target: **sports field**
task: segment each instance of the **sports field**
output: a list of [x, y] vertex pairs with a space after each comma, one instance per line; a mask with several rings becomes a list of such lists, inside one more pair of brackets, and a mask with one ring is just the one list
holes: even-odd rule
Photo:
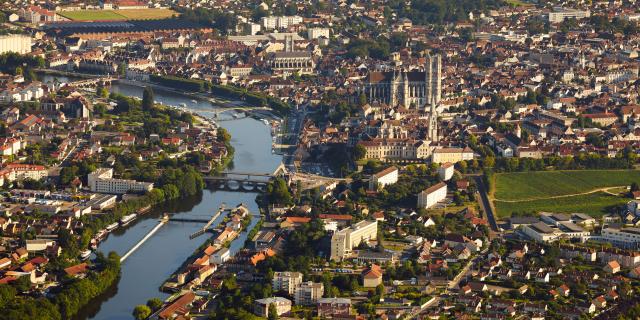
[[614, 187], [627, 186], [634, 182], [640, 183], [640, 170], [576, 170], [574, 171], [550, 171], [496, 174], [495, 183], [494, 202], [498, 215], [502, 217], [510, 216], [514, 212], [532, 211], [573, 212], [580, 212], [598, 216], [606, 212], [612, 206], [625, 203], [630, 199], [624, 197], [624, 189]]
[[69, 11], [59, 12], [58, 14], [71, 20], [78, 21], [114, 21], [137, 20], [162, 19], [169, 18], [177, 14], [175, 11], [168, 9], [160, 9], [150, 8], [148, 9], [139, 9], [117, 10], [89, 10]]

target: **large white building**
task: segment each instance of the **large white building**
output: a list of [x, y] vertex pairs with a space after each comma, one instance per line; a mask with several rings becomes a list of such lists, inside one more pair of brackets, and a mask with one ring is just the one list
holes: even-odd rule
[[302, 274], [299, 272], [275, 272], [272, 281], [272, 289], [275, 291], [284, 291], [291, 295], [295, 293], [296, 289], [302, 282]]
[[450, 180], [453, 176], [454, 172], [454, 167], [453, 163], [447, 162], [443, 164], [438, 168], [438, 173], [441, 180], [446, 181]]
[[290, 300], [282, 297], [271, 297], [269, 298], [259, 299], [254, 301], [254, 310], [255, 314], [261, 317], [267, 318], [269, 315], [269, 306], [274, 304], [277, 315], [279, 316], [284, 314], [290, 312], [292, 304]]
[[435, 149], [432, 154], [432, 162], [439, 164], [449, 162], [454, 164], [460, 161], [473, 160], [474, 156], [473, 150], [467, 147], [468, 148], [447, 148]]
[[324, 288], [322, 283], [317, 283], [310, 281], [299, 284], [297, 289], [294, 295], [295, 305], [311, 305], [316, 303], [322, 297], [324, 292]]
[[31, 51], [32, 40], [30, 36], [22, 34], [9, 34], [0, 36], [0, 54], [11, 52], [22, 54], [30, 53]]
[[309, 28], [307, 31], [309, 41], [310, 40], [316, 39], [322, 37], [329, 38], [330, 36], [330, 29], [328, 28]]
[[283, 29], [287, 28], [291, 25], [299, 24], [303, 22], [303, 18], [299, 16], [271, 16], [267, 17], [262, 17], [260, 21], [260, 25], [265, 29], [269, 30], [276, 29]]
[[88, 183], [91, 191], [94, 192], [103, 193], [122, 194], [130, 192], [147, 192], [153, 190], [153, 183], [145, 182], [139, 182], [134, 180], [124, 179], [113, 179], [113, 169], [109, 168], [100, 168], [88, 175]]
[[441, 201], [445, 199], [447, 194], [447, 185], [443, 182], [441, 182], [428, 188], [418, 194], [417, 208], [423, 208], [427, 209], [431, 207]]
[[640, 247], [640, 228], [623, 228], [619, 229], [609, 228], [604, 228], [601, 234], [602, 240], [609, 242], [617, 246], [627, 248], [636, 248]]
[[551, 23], [560, 23], [567, 19], [571, 19], [571, 18], [579, 20], [580, 19], [587, 18], [591, 16], [590, 10], [581, 10], [562, 8], [554, 8], [554, 11], [548, 13], [548, 18]]
[[379, 160], [396, 159], [402, 159], [411, 160], [428, 158], [431, 154], [432, 148], [429, 141], [421, 140], [403, 139], [392, 138], [388, 139], [374, 138], [376, 139], [361, 141], [357, 143], [366, 149], [364, 159], [375, 159]]
[[48, 171], [46, 167], [41, 165], [21, 164], [9, 164], [0, 170], [0, 187], [6, 183], [18, 180], [19, 181], [26, 179], [39, 180], [48, 176]]
[[377, 239], [377, 221], [366, 221], [361, 221], [348, 228], [335, 232], [331, 239], [331, 251], [330, 258], [337, 261], [341, 260], [350, 254], [353, 248], [358, 246], [361, 242], [366, 242]]
[[370, 179], [369, 185], [369, 189], [376, 190], [380, 187], [384, 188], [386, 185], [395, 184], [398, 180], [398, 171], [397, 167], [393, 166], [372, 175]]

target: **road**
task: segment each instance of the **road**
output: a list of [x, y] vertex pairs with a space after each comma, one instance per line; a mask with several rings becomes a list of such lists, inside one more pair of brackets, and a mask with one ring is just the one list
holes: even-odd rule
[[304, 123], [304, 120], [307, 114], [306, 106], [300, 106], [299, 109], [293, 112], [286, 118], [287, 132], [283, 132], [279, 139], [280, 139], [279, 144], [293, 144], [293, 146], [285, 150], [283, 157], [283, 161], [288, 171], [294, 173], [297, 171], [294, 164], [294, 157], [295, 147], [297, 144], [301, 129]]
[[490, 225], [493, 231], [499, 232], [499, 230], [495, 217], [494, 209], [488, 197], [487, 191], [483, 181], [482, 176], [478, 175], [474, 175], [473, 177], [476, 183], [477, 189], [480, 196], [479, 201], [478, 201], [484, 213], [485, 212]]
[[[470, 259], [460, 272], [456, 275], [452, 281], [450, 281], [445, 292], [447, 294], [453, 293], [453, 290], [457, 288], [460, 282], [464, 276], [466, 276], [475, 260], [476, 259]], [[408, 315], [407, 319], [415, 318], [426, 310], [433, 306], [439, 305], [441, 299], [440, 296], [436, 296], [433, 300], [423, 306], [418, 310]], [[486, 253], [485, 249], [482, 254]]]

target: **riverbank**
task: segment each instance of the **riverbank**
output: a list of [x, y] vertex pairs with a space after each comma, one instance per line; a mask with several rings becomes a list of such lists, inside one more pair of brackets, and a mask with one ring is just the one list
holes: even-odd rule
[[[74, 320], [94, 319], [105, 320], [131, 319], [131, 312], [136, 305], [143, 304], [150, 298], [157, 297], [165, 301], [170, 295], [158, 290], [164, 280], [170, 277], [205, 240], [201, 238], [189, 239], [189, 234], [196, 232], [203, 224], [197, 223], [171, 221], [162, 227], [122, 264], [121, 279], [117, 286], [94, 302]], [[178, 200], [171, 200], [155, 207], [127, 227], [116, 230], [100, 245], [99, 250], [104, 252], [113, 251], [123, 254], [149, 232], [157, 223], [158, 219], [166, 212], [177, 218], [200, 219], [204, 216], [211, 217], [212, 210], [225, 203], [245, 203], [251, 212], [260, 212], [255, 200], [258, 193], [204, 189], [200, 195]], [[235, 148], [235, 158], [228, 164], [238, 170], [253, 170], [270, 172], [281, 163], [283, 157], [272, 153], [270, 129], [263, 122], [248, 118], [217, 122], [219, 126], [225, 128], [231, 136], [230, 144]], [[209, 102], [193, 101], [186, 95], [159, 90], [154, 92], [154, 97], [160, 104], [177, 106], [182, 103], [187, 104], [185, 110], [208, 121], [213, 121], [212, 115], [216, 110]], [[120, 84], [114, 84], [111, 90], [129, 96], [142, 97], [143, 87]], [[230, 252], [236, 252], [245, 241], [248, 232], [242, 232], [236, 241], [230, 247]], [[260, 219], [255, 215], [247, 229], [253, 229]]]
[[225, 209], [226, 215], [215, 228], [213, 228], [215, 236], [209, 238], [190, 256], [183, 263], [163, 284], [160, 289], [164, 291], [174, 292], [184, 292], [185, 290], [196, 291], [199, 286], [219, 269], [223, 267], [224, 262], [232, 256], [229, 250], [230, 245], [237, 240], [240, 234], [245, 231], [251, 221], [251, 212], [244, 204], [240, 204], [233, 209]]

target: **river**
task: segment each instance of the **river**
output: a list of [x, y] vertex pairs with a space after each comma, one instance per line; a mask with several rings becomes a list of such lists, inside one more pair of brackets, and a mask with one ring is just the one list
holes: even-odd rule
[[[171, 221], [162, 227], [127, 259], [122, 265], [120, 282], [78, 314], [77, 320], [92, 319], [132, 319], [132, 310], [136, 305], [145, 303], [149, 298], [158, 297], [164, 300], [168, 295], [158, 290], [161, 285], [211, 234], [206, 234], [190, 241], [189, 235], [200, 228], [202, 224]], [[167, 203], [152, 210], [123, 229], [114, 232], [99, 246], [99, 250], [105, 253], [112, 251], [122, 255], [149, 232], [158, 222], [158, 217], [165, 212], [173, 213], [177, 217], [194, 217], [198, 218], [211, 217], [223, 202], [228, 208], [244, 202], [255, 216], [259, 213], [255, 201], [257, 193], [220, 191], [206, 189], [200, 196]], [[282, 157], [272, 153], [270, 129], [262, 122], [251, 118], [219, 122], [219, 124], [230, 132], [235, 152], [233, 163], [234, 170], [248, 172], [271, 172], [281, 163]], [[155, 90], [155, 100], [164, 104], [175, 105], [186, 104], [189, 109], [206, 116], [215, 108], [207, 101], [192, 102], [192, 98], [164, 91]], [[126, 95], [142, 97], [142, 87], [118, 84], [113, 86], [112, 90]], [[241, 248], [247, 234], [246, 230], [231, 246], [232, 254]], [[254, 226], [258, 219], [254, 217], [247, 231]], [[42, 80], [45, 82], [54, 78], [46, 75]], [[215, 225], [224, 218], [222, 214], [214, 224]], [[62, 81], [68, 80], [63, 77], [56, 77]]]

